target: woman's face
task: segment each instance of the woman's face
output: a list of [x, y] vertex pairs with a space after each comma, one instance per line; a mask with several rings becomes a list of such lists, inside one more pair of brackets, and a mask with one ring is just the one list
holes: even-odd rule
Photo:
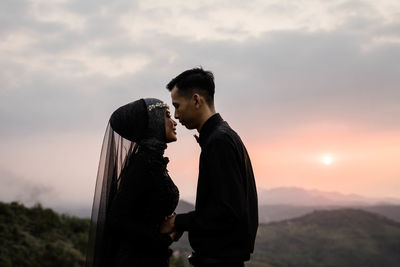
[[171, 115], [168, 107], [166, 107], [164, 113], [165, 124], [166, 136], [166, 142], [168, 143], [173, 142], [177, 140], [176, 133], [176, 127], [177, 123], [171, 118]]

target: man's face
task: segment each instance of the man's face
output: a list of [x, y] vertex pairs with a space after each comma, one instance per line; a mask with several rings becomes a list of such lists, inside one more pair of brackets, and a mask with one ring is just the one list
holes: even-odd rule
[[188, 129], [194, 129], [197, 127], [196, 123], [197, 119], [195, 106], [194, 105], [194, 100], [185, 98], [181, 93], [180, 95], [179, 89], [175, 86], [171, 91], [171, 95], [172, 103], [175, 108], [175, 110], [174, 117], [179, 120], [179, 122], [183, 125]]

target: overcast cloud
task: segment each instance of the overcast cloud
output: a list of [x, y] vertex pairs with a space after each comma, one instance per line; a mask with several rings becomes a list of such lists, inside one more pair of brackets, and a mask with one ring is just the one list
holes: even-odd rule
[[[169, 92], [164, 89], [167, 82], [182, 71], [200, 65], [213, 71], [216, 77], [216, 109], [248, 140], [259, 139], [321, 122], [346, 125], [368, 132], [400, 131], [400, 22], [400, 1], [378, 1], [280, 1], [84, 1], [50, 0], [30, 1], [2, 0], [0, 4], [0, 140], [2, 175], [7, 171], [29, 178], [33, 182], [42, 180], [34, 167], [20, 170], [16, 167], [17, 157], [8, 156], [18, 150], [23, 162], [25, 149], [31, 149], [39, 139], [47, 146], [44, 136], [72, 135], [76, 140], [59, 140], [59, 145], [71, 150], [85, 149], [92, 151], [87, 165], [67, 165], [60, 178], [71, 176], [72, 169], [82, 175], [71, 182], [87, 179], [81, 192], [92, 191], [101, 139], [109, 114], [120, 105], [141, 97], [157, 97], [169, 102]], [[18, 146], [17, 140], [32, 140], [25, 146]], [[53, 188], [62, 184], [49, 181], [49, 186]], [[86, 147], [84, 140], [97, 139]], [[81, 196], [85, 202], [92, 196]], [[181, 127], [179, 133], [187, 134]], [[65, 192], [65, 200], [71, 192]]]

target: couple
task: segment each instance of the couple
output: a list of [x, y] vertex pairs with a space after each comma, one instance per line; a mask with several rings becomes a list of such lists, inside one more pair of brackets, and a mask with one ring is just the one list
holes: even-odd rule
[[245, 147], [240, 138], [215, 111], [214, 102], [215, 87], [213, 74], [200, 68], [185, 71], [172, 80], [166, 87], [170, 91], [176, 119], [188, 129], [197, 129], [199, 136], [197, 140], [201, 149], [195, 210], [184, 214], [174, 214], [179, 198], [179, 191], [168, 174], [167, 168], [168, 160], [163, 155], [168, 143], [176, 141], [176, 123], [171, 117], [168, 105], [157, 99], [149, 98], [137, 100], [119, 108], [111, 115], [104, 139], [100, 160], [93, 207], [86, 266], [128, 267], [153, 266], [168, 267], [171, 251], [169, 247], [173, 241], [177, 241], [184, 231], [188, 231], [190, 244], [194, 252], [189, 259], [191, 266], [199, 267], [208, 266], [243, 266], [253, 251], [258, 222], [257, 192], [251, 163]]

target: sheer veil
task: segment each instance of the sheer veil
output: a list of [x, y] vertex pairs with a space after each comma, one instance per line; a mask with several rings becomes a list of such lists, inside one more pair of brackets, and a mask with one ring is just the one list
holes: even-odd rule
[[86, 267], [94, 267], [101, 266], [101, 259], [106, 251], [105, 232], [106, 216], [110, 202], [114, 197], [117, 191], [121, 172], [127, 164], [132, 154], [136, 153], [138, 146], [138, 144], [124, 138], [114, 131], [109, 123], [106, 130], [102, 147], [95, 189], [91, 218], [91, 223], [89, 235], [89, 242], [86, 263]]
[[132, 102], [117, 109], [111, 116], [107, 126], [103, 142], [98, 170], [92, 209], [90, 230], [86, 258], [86, 267], [99, 267], [108, 264], [104, 261], [112, 248], [107, 245], [108, 238], [107, 217], [111, 203], [117, 192], [119, 184], [119, 178], [124, 169], [134, 157], [141, 146], [145, 146], [163, 153], [166, 147], [166, 143], [159, 140], [165, 140], [164, 109], [166, 105], [162, 101], [152, 98], [147, 98]]

